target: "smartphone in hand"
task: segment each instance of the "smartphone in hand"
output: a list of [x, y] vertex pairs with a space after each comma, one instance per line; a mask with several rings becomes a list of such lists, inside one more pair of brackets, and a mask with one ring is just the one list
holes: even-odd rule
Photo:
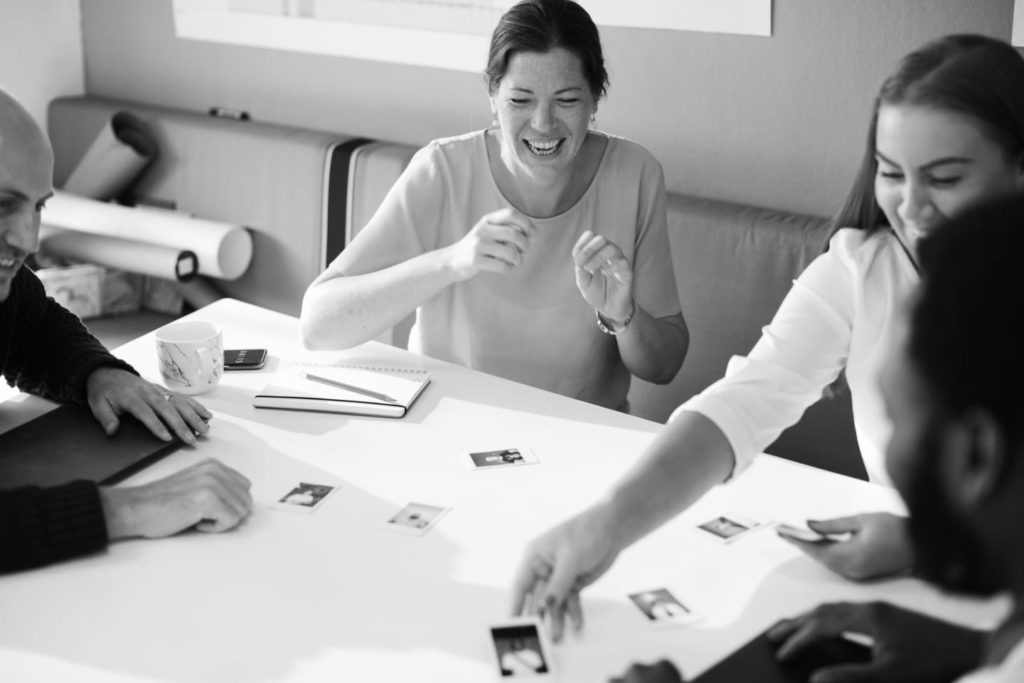
[[810, 543], [818, 543], [825, 544], [845, 540], [848, 534], [838, 535], [829, 535], [823, 534], [806, 527], [800, 527], [783, 523], [779, 523], [776, 528], [776, 532], [780, 535], [789, 538]]

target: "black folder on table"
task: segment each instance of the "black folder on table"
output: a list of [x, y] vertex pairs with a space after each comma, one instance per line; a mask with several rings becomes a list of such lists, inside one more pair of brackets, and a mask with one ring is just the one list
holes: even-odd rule
[[732, 653], [724, 660], [693, 680], [694, 683], [807, 683], [814, 672], [821, 668], [842, 663], [865, 662], [871, 658], [871, 652], [868, 647], [839, 638], [833, 638], [819, 642], [791, 662], [781, 663], [776, 660], [775, 653], [777, 645], [769, 641], [765, 634], [761, 634]]
[[53, 486], [79, 479], [95, 481], [101, 484], [114, 484], [146, 467], [178, 448], [182, 443], [176, 438], [169, 442], [164, 442], [151, 433], [141, 422], [128, 415], [121, 415], [118, 432], [112, 436], [107, 436], [88, 408], [68, 404], [59, 407], [0, 435], [0, 488], [7, 489], [23, 486]]

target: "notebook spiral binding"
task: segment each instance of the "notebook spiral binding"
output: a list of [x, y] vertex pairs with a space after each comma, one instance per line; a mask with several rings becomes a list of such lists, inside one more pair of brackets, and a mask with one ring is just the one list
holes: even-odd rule
[[423, 369], [390, 367], [337, 363], [295, 363], [295, 367], [304, 367], [313, 368], [318, 367], [355, 369], [376, 372], [384, 374], [398, 374], [417, 375], [424, 376], [428, 374], [428, 371]]

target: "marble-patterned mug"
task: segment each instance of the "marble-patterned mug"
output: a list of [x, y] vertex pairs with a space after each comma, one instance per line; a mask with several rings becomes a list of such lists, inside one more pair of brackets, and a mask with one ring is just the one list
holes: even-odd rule
[[186, 394], [199, 394], [213, 389], [219, 382], [223, 373], [223, 351], [222, 332], [220, 326], [214, 323], [202, 321], [179, 321], [164, 326], [155, 331], [158, 360], [163, 381], [167, 388]]

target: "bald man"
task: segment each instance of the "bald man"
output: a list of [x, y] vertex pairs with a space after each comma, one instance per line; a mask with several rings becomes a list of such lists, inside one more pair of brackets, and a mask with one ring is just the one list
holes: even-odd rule
[[[131, 366], [111, 355], [72, 314], [47, 296], [38, 278], [23, 263], [38, 247], [41, 209], [52, 193], [53, 151], [44, 133], [19, 102], [0, 88], [0, 372], [10, 385], [54, 401], [87, 405], [108, 435], [117, 431], [121, 414], [132, 414], [161, 439], [170, 440], [172, 432], [190, 445], [206, 432], [211, 413], [198, 402], [141, 379]], [[136, 536], [161, 537], [195, 526], [202, 531], [222, 531], [235, 527], [251, 510], [250, 482], [240, 474], [214, 461], [206, 461], [161, 481], [138, 488], [101, 488], [92, 482], [77, 482], [47, 490], [31, 487], [0, 492], [0, 572], [27, 568], [98, 550], [114, 539]]]

